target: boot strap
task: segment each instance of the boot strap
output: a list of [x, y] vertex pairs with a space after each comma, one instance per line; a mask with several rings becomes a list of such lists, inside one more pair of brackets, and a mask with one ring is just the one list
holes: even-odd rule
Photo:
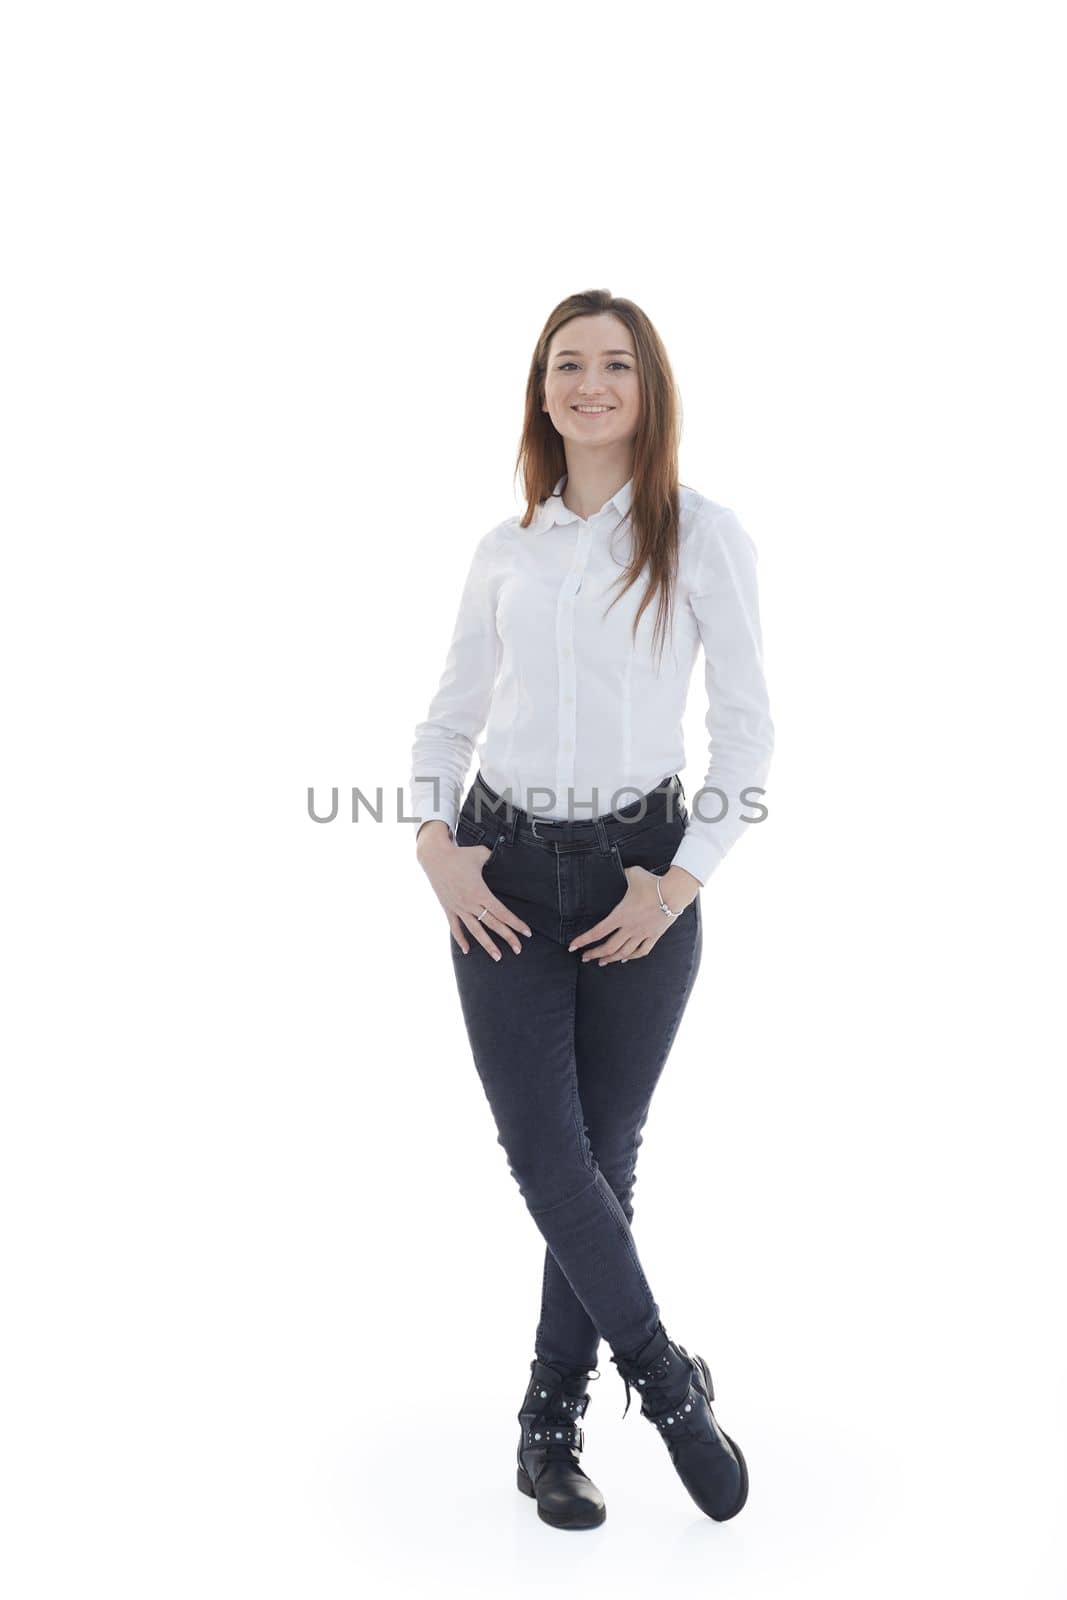
[[666, 1349], [655, 1362], [635, 1378], [638, 1386], [643, 1387], [647, 1384], [654, 1384], [664, 1380], [672, 1363], [670, 1352]]
[[[558, 1416], [565, 1422], [581, 1418], [588, 1407], [590, 1396], [568, 1396], [559, 1391], [547, 1391], [540, 1386], [536, 1386], [529, 1392], [523, 1410], [551, 1420]], [[545, 1401], [545, 1409], [534, 1412], [530, 1401], [534, 1405], [541, 1400]]]
[[687, 1437], [704, 1440], [718, 1440], [707, 1397], [691, 1383], [688, 1393], [674, 1406], [661, 1412], [653, 1413], [643, 1410], [642, 1414], [669, 1440], [680, 1437]]
[[584, 1444], [583, 1429], [577, 1424], [570, 1424], [543, 1417], [523, 1417], [523, 1448], [544, 1449], [550, 1444], [562, 1443], [571, 1445], [581, 1451]]

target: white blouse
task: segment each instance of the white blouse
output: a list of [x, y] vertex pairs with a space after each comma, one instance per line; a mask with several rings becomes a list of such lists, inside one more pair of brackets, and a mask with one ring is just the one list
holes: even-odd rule
[[409, 792], [417, 823], [443, 819], [454, 833], [474, 752], [490, 788], [533, 815], [586, 820], [630, 803], [685, 766], [682, 719], [698, 647], [704, 650], [710, 761], [702, 789], [686, 796], [689, 824], [672, 861], [704, 883], [736, 840], [763, 814], [762, 795], [774, 743], [763, 669], [754, 544], [732, 511], [680, 485], [679, 563], [673, 622], [659, 665], [651, 647], [659, 596], [647, 605], [633, 642], [631, 627], [648, 579], [643, 574], [605, 616], [633, 547], [629, 523], [623, 522], [632, 495], [632, 478], [587, 521], [563, 504], [564, 474], [527, 529], [513, 515], [484, 534], [473, 552], [445, 665], [426, 717], [415, 729]]

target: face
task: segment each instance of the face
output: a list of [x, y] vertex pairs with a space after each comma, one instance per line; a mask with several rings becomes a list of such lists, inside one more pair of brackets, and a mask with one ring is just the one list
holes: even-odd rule
[[581, 446], [618, 445], [634, 438], [640, 417], [640, 397], [635, 343], [626, 324], [609, 312], [571, 319], [553, 335], [548, 354], [543, 410], [547, 412], [560, 435], [570, 444]]

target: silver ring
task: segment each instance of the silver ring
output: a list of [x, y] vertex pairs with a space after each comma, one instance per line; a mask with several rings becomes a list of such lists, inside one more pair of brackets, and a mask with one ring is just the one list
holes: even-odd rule
[[476, 919], [481, 922], [483, 918], [488, 914], [488, 907], [483, 907], [483, 909]]

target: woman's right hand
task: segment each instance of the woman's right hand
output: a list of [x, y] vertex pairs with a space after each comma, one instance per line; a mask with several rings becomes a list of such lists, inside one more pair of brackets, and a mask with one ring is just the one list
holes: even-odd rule
[[[482, 875], [482, 867], [492, 853], [490, 848], [481, 844], [462, 846], [453, 843], [445, 822], [435, 819], [420, 827], [417, 840], [417, 855], [446, 914], [452, 934], [464, 954], [470, 953], [464, 931], [465, 927], [496, 961], [501, 960], [501, 952], [487, 930], [497, 932], [518, 956], [522, 947], [516, 932], [531, 938], [532, 930], [487, 888]], [[486, 906], [488, 912], [479, 920], [479, 915]]]

